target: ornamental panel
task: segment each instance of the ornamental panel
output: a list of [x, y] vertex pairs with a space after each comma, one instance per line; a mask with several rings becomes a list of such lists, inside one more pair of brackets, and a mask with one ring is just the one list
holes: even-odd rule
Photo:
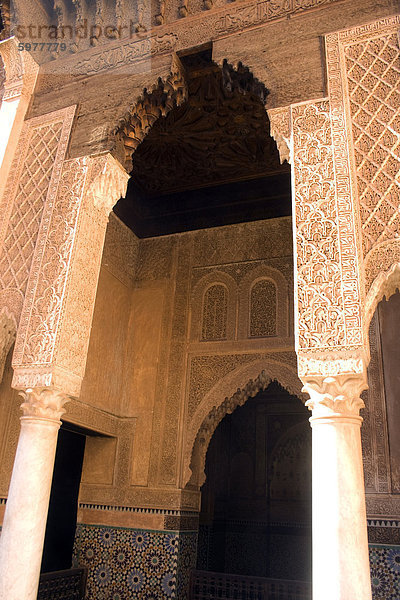
[[45, 210], [48, 214], [46, 224], [41, 226], [36, 246], [13, 357], [14, 376], [13, 386], [17, 388], [57, 386], [72, 396], [78, 395], [85, 367], [87, 350], [108, 214], [114, 204], [124, 192], [128, 175], [117, 161], [108, 154], [97, 157], [84, 157], [64, 161], [57, 193], [53, 201], [47, 198]]
[[340, 261], [340, 234], [335, 182], [330, 108], [328, 100], [322, 100], [317, 102], [294, 105], [292, 109], [294, 182], [296, 237], [298, 327], [297, 331], [299, 347], [303, 349], [331, 348], [344, 345], [346, 341], [345, 312], [342, 291], [342, 275]]
[[277, 335], [277, 290], [274, 282], [267, 279], [262, 279], [254, 284], [251, 289], [250, 296], [250, 320], [249, 337], [267, 337]]
[[[365, 340], [371, 315], [369, 295], [373, 287], [377, 287], [383, 273], [389, 273], [392, 267], [400, 261], [399, 231], [400, 219], [399, 215], [400, 131], [400, 58], [398, 35], [400, 16], [396, 15], [354, 28], [331, 34], [326, 37], [329, 94], [332, 110], [332, 127], [335, 133], [335, 153], [341, 157], [336, 175], [344, 201], [350, 210], [353, 201], [354, 206], [343, 225], [348, 230], [352, 248], [349, 257], [353, 254], [353, 265], [348, 260], [346, 277], [353, 286], [351, 293], [353, 300], [349, 305], [352, 309], [353, 329], [352, 340], [359, 340], [358, 326], [360, 310], [356, 307], [362, 305], [367, 294], [363, 326]], [[357, 266], [356, 256], [358, 256], [360, 276], [360, 292], [356, 286], [353, 266]], [[356, 235], [356, 244], [351, 238], [351, 227]]]
[[[19, 141], [2, 201], [3, 213], [0, 225], [0, 297], [5, 303], [12, 289], [19, 296], [23, 297], [26, 291], [34, 251], [41, 226], [46, 232], [48, 223], [48, 212], [44, 210], [47, 203], [51, 203], [55, 195], [59, 181], [61, 168], [65, 155], [75, 111], [75, 107], [70, 107], [26, 122]], [[9, 307], [18, 322], [21, 308], [20, 303], [16, 303]]]
[[227, 313], [228, 303], [227, 290], [225, 286], [221, 284], [215, 284], [208, 288], [204, 295], [203, 311], [202, 330], [202, 340], [221, 340], [226, 338], [227, 326]]
[[353, 138], [362, 231], [363, 252], [365, 256], [375, 244], [398, 237], [400, 228], [400, 215], [399, 204], [400, 182], [398, 176], [400, 169], [400, 53], [397, 32], [391, 32], [384, 35], [344, 46], [344, 53], [347, 76], [348, 94]]

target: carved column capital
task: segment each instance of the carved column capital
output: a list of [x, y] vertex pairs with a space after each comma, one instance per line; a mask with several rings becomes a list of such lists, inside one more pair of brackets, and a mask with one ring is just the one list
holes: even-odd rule
[[270, 134], [275, 139], [280, 157], [280, 161], [282, 165], [285, 160], [289, 163], [291, 163], [291, 137], [292, 129], [291, 124], [290, 107], [285, 107], [281, 108], [271, 109], [267, 111], [270, 122]]
[[337, 417], [355, 417], [361, 421], [359, 414], [359, 410], [364, 407], [364, 403], [360, 397], [363, 390], [368, 388], [365, 373], [354, 374], [347, 373], [330, 376], [317, 376], [303, 377], [302, 380], [304, 386], [302, 390], [310, 395], [310, 399], [306, 402], [306, 406], [314, 413], [312, 418]]
[[69, 396], [63, 392], [52, 388], [29, 388], [19, 392], [24, 400], [21, 406], [23, 414], [22, 421], [36, 419], [44, 420], [60, 424], [60, 418], [65, 411], [64, 404], [70, 400]]
[[118, 160], [114, 158], [111, 154], [107, 154], [95, 157], [91, 157], [91, 175], [92, 179], [87, 192], [88, 196], [92, 198], [93, 205], [102, 210], [108, 216], [113, 207], [120, 198], [125, 195], [127, 183], [129, 176]]
[[26, 96], [28, 100], [33, 92], [38, 72], [39, 66], [29, 53], [25, 50], [21, 51], [18, 48], [19, 41], [16, 37], [12, 37], [0, 42], [0, 54], [4, 64], [6, 75], [4, 100], [12, 100], [21, 96]]

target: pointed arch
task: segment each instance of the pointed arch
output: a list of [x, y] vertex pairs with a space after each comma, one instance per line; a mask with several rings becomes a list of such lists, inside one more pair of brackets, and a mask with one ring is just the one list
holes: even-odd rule
[[216, 383], [203, 399], [188, 425], [183, 467], [183, 487], [187, 486], [193, 489], [199, 489], [204, 482], [205, 478], [204, 470], [207, 450], [213, 434], [218, 425], [227, 414], [231, 414], [238, 406], [242, 406], [247, 400], [266, 388], [272, 381], [276, 381], [291, 394], [296, 395], [303, 401], [307, 398], [302, 392], [302, 385], [297, 375], [295, 367], [276, 360], [260, 359], [248, 364], [237, 368]]
[[364, 316], [365, 339], [368, 339], [369, 326], [378, 304], [384, 297], [388, 300], [397, 290], [400, 290], [400, 261], [391, 265], [391, 267], [386, 271], [380, 273], [373, 282], [366, 296]]
[[178, 57], [173, 54], [170, 73], [166, 78], [159, 77], [156, 83], [148, 88], [144, 88], [142, 94], [120, 121], [118, 127], [114, 130], [116, 151], [120, 160], [129, 173], [132, 169], [132, 154], [148, 133], [157, 119], [168, 114], [171, 109], [182, 104], [187, 99], [187, 88], [183, 68]]
[[12, 346], [15, 341], [17, 329], [17, 324], [16, 319], [12, 312], [4, 305], [0, 310], [0, 383], [2, 380], [7, 356]]

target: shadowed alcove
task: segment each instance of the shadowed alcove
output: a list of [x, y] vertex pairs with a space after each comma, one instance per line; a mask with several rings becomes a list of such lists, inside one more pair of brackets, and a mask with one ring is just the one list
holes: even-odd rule
[[221, 67], [213, 62], [211, 46], [198, 50], [179, 56], [187, 85], [187, 100], [153, 122], [146, 136], [132, 155], [133, 166], [126, 196], [114, 208], [114, 212], [141, 238], [289, 215], [291, 214], [290, 191], [290, 167], [286, 162], [281, 166], [276, 145], [270, 134], [270, 126], [265, 106], [269, 91], [241, 63], [236, 70], [225, 61]]
[[221, 421], [214, 433], [209, 446], [206, 459], [206, 480], [202, 488], [198, 556], [197, 568], [201, 570], [276, 579], [308, 581], [311, 577], [311, 431], [308, 421], [308, 411], [299, 399], [291, 395], [275, 381]]

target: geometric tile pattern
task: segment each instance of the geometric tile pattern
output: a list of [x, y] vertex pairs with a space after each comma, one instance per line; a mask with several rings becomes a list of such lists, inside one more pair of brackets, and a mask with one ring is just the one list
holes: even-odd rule
[[15, 288], [24, 293], [26, 288], [34, 249], [36, 244], [42, 213], [54, 165], [64, 121], [60, 120], [34, 129], [29, 142], [29, 150], [26, 156], [16, 192], [12, 211], [0, 258], [0, 289]]
[[400, 596], [400, 546], [393, 546], [371, 545], [369, 547], [371, 575], [372, 593], [373, 600], [399, 600]]
[[[148, 600], [166, 600], [172, 598], [179, 600], [186, 600], [190, 570], [196, 568], [197, 542], [197, 532], [160, 532], [91, 526], [78, 524], [76, 532], [73, 566], [84, 565], [89, 568], [86, 600], [129, 600], [133, 598], [142, 598]], [[372, 593], [373, 600], [400, 600], [400, 546], [390, 545], [369, 544], [369, 551]], [[158, 555], [154, 548], [158, 548], [165, 559], [164, 566], [160, 573], [150, 575], [154, 567], [144, 563], [145, 556]], [[145, 573], [142, 588], [152, 588], [148, 595], [138, 594], [131, 588], [135, 583], [135, 576], [129, 575], [136, 565], [139, 573]], [[164, 586], [168, 578], [163, 579], [164, 575], [171, 572], [171, 567], [178, 576], [178, 586]], [[176, 576], [167, 581], [176, 582]], [[129, 560], [135, 552], [136, 559]], [[175, 552], [169, 552], [172, 544]], [[181, 540], [176, 544], [176, 538]], [[113, 546], [114, 554], [110, 550]], [[181, 554], [180, 560], [176, 557]]]
[[86, 596], [87, 600], [128, 600], [132, 598], [139, 600], [168, 600], [173, 599], [186, 600], [190, 570], [195, 567], [197, 532], [156, 531], [77, 524], [74, 551], [74, 565], [87, 566], [89, 570]]
[[377, 243], [397, 237], [400, 230], [400, 213], [399, 206], [400, 184], [399, 176], [400, 170], [400, 54], [397, 33], [392, 32], [385, 35], [344, 46], [350, 106], [360, 208], [361, 223], [363, 232], [363, 246], [364, 256]]

